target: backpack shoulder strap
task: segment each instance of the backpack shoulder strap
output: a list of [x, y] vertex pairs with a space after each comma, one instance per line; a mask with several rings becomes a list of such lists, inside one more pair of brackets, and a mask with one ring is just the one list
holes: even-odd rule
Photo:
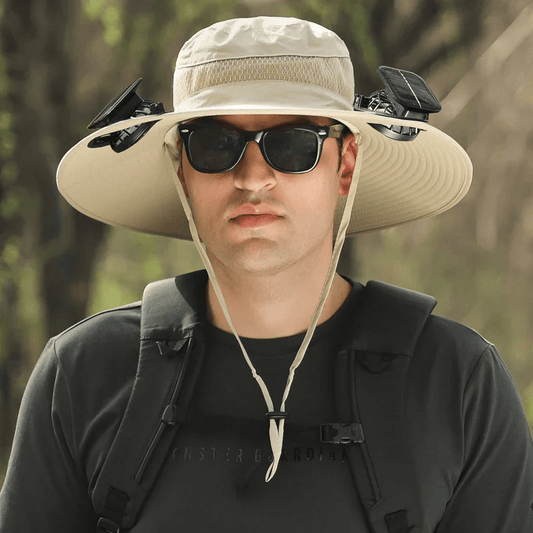
[[144, 291], [142, 303], [139, 362], [133, 387], [123, 418], [92, 493], [93, 508], [99, 517], [97, 532], [119, 533], [133, 526], [160, 470], [180, 423], [185, 420], [189, 403], [200, 368], [203, 355], [203, 345], [197, 339], [200, 326], [197, 309], [202, 309], [207, 278], [204, 270], [175, 278], [150, 283]]
[[404, 408], [404, 392], [407, 386], [406, 378], [408, 367], [425, 324], [437, 301], [433, 297], [380, 282], [369, 282], [365, 289], [347, 348], [339, 354], [336, 371], [336, 397], [338, 412], [344, 427], [343, 432], [355, 438], [344, 440], [353, 476], [370, 529], [375, 533], [422, 533], [422, 514], [419, 504], [421, 491], [416, 474], [416, 459], [411, 452], [408, 414]]

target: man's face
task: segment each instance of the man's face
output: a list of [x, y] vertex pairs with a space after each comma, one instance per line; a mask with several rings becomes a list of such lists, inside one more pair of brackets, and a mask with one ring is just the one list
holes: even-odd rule
[[[312, 171], [301, 174], [289, 174], [276, 171], [264, 159], [256, 142], [250, 142], [240, 162], [232, 171], [216, 174], [201, 173], [192, 168], [183, 149], [179, 176], [190, 202], [199, 234], [214, 265], [235, 273], [273, 275], [297, 265], [301, 268], [315, 266], [318, 260], [329, 265], [332, 247], [334, 213], [339, 195], [347, 195], [350, 186], [357, 149], [353, 136], [345, 139], [341, 157], [336, 139], [328, 138], [324, 142], [320, 161]], [[221, 116], [215, 120], [242, 130], [255, 131], [282, 126], [299, 125], [330, 125], [334, 122], [327, 118], [270, 115]]]

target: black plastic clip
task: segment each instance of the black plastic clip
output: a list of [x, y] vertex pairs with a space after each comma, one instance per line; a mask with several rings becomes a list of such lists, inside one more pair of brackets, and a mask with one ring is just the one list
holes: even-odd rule
[[399, 511], [385, 515], [385, 520], [387, 527], [389, 533], [408, 533], [414, 528], [409, 526], [407, 518], [407, 510], [399, 510]]
[[166, 406], [164, 410], [162, 415], [161, 420], [168, 425], [172, 426], [176, 424], [177, 420], [177, 406], [172, 404]]
[[175, 356], [178, 350], [169, 346], [165, 342], [157, 341], [156, 340], [156, 344], [158, 348], [160, 354], [168, 358]]
[[97, 526], [97, 532], [112, 533], [120, 533], [121, 529], [119, 525], [113, 521], [108, 519], [102, 516], [98, 521]]
[[320, 425], [320, 437], [322, 443], [344, 444], [355, 443], [361, 443], [365, 441], [362, 425], [359, 423], [328, 423]]
[[287, 419], [288, 415], [286, 412], [277, 411], [273, 411], [265, 414], [265, 418], [271, 420], [269, 419], [279, 420], [283, 419]]

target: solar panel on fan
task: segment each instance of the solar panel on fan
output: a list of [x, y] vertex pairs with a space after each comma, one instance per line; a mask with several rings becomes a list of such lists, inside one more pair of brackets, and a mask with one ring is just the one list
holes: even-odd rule
[[391, 92], [393, 97], [403, 106], [408, 109], [415, 110], [419, 110], [428, 113], [434, 113], [441, 110], [441, 105], [423, 79], [419, 76], [411, 72], [391, 67], [382, 66], [378, 68], [378, 73]]

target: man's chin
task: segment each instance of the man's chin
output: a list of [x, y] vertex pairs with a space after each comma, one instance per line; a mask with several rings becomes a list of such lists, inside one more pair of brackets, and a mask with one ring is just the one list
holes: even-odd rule
[[218, 254], [215, 260], [223, 268], [227, 268], [243, 275], [251, 275], [264, 276], [275, 275], [289, 267], [291, 263], [289, 254], [281, 248], [278, 242], [265, 238], [249, 238], [233, 244], [222, 254]]

